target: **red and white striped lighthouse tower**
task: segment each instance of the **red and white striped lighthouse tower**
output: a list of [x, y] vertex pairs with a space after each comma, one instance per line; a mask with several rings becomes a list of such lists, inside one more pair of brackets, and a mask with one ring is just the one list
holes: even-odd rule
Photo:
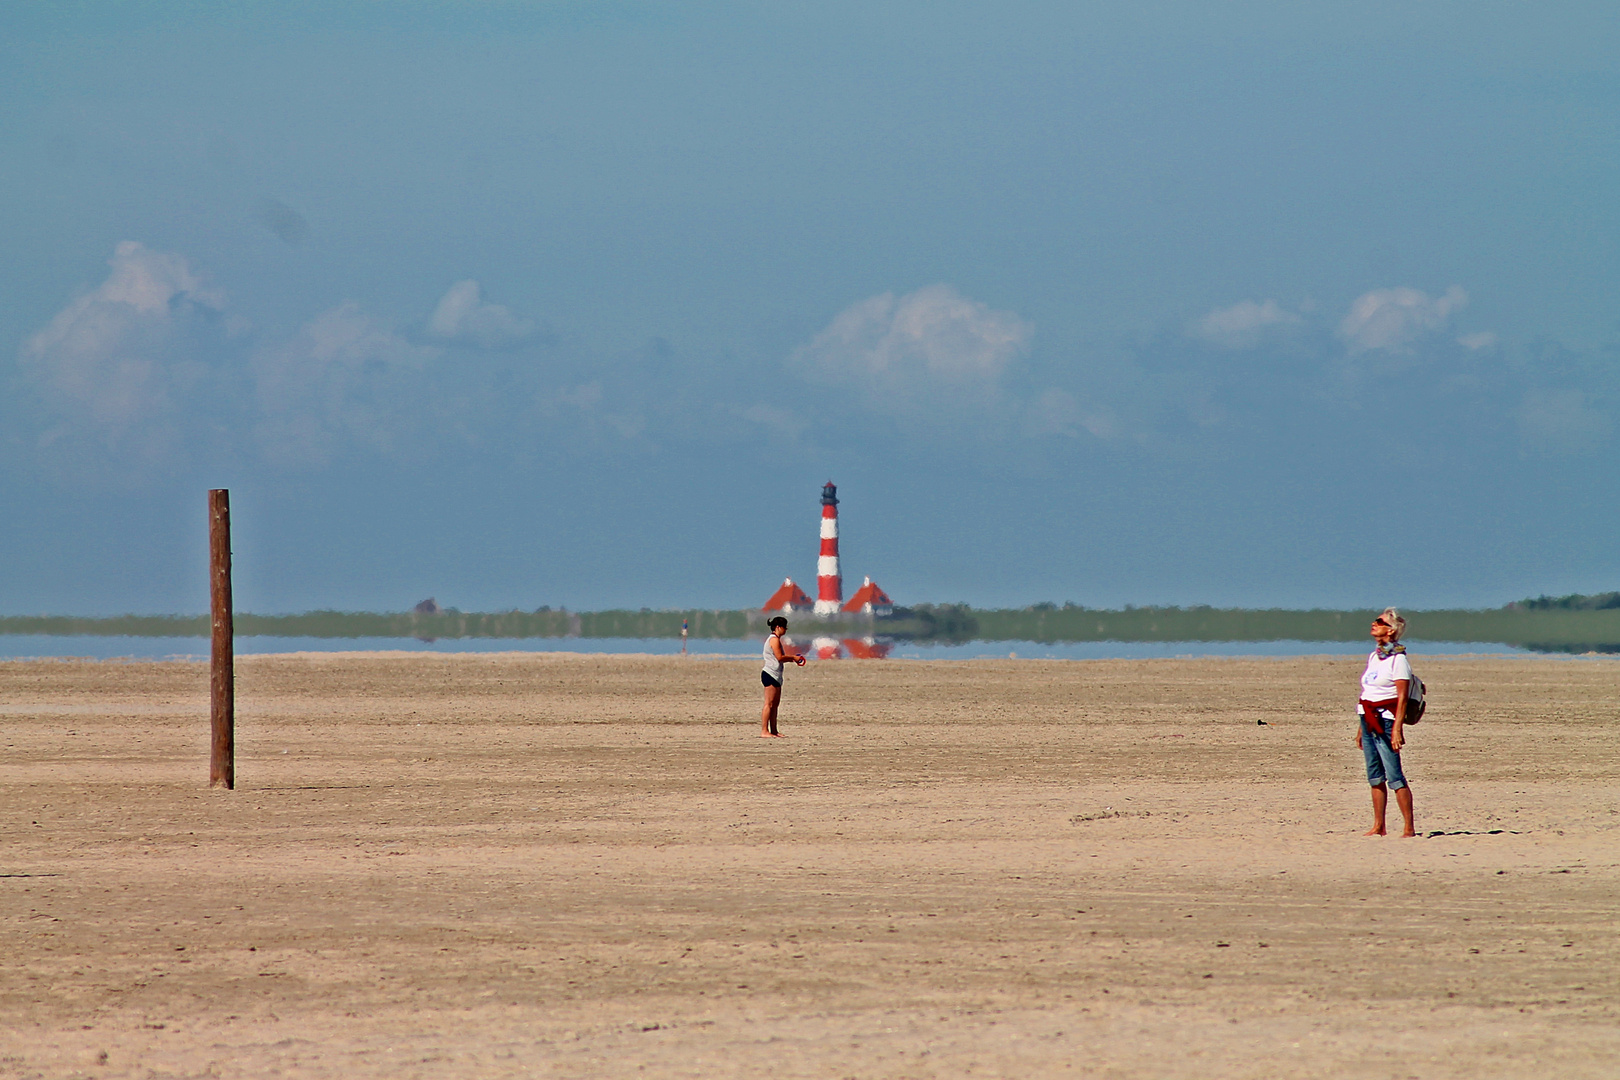
[[842, 585], [838, 544], [838, 528], [836, 487], [830, 480], [824, 486], [821, 498], [822, 516], [820, 531], [820, 553], [818, 561], [817, 596], [813, 611], [818, 616], [835, 616], [842, 607]]

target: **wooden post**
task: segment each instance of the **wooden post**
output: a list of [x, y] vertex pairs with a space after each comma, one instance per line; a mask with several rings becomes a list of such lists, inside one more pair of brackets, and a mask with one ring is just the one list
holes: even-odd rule
[[231, 578], [231, 548], [228, 489], [209, 490], [210, 581], [212, 626], [211, 671], [211, 708], [210, 787], [234, 788], [234, 635]]

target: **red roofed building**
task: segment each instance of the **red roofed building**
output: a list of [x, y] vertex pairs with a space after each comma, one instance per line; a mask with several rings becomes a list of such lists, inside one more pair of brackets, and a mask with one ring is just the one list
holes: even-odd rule
[[814, 601], [788, 577], [781, 587], [775, 591], [762, 607], [763, 611], [780, 611], [788, 613], [811, 610]]
[[893, 610], [892, 600], [867, 576], [862, 586], [843, 607], [844, 612], [884, 616], [892, 614]]

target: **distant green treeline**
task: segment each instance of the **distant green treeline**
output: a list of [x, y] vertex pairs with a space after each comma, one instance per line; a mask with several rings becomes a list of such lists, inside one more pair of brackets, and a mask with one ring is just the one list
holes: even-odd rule
[[[852, 616], [830, 623], [800, 615], [791, 620], [797, 635], [880, 636], [923, 642], [1026, 641], [1360, 641], [1376, 611], [1281, 610], [1151, 607], [1104, 610], [1042, 604], [1022, 609], [987, 610], [958, 605], [919, 605], [879, 619]], [[546, 609], [532, 612], [362, 613], [323, 611], [294, 615], [235, 615], [238, 636], [428, 638], [678, 638], [683, 618], [693, 638], [736, 639], [763, 632], [766, 614], [758, 611], [629, 611], [573, 612]], [[1620, 597], [1608, 604], [1605, 597], [1538, 598], [1491, 610], [1408, 611], [1410, 640], [1507, 644], [1554, 651], [1620, 651]], [[205, 616], [127, 616], [107, 618], [17, 616], [0, 618], [0, 633], [55, 635], [207, 636], [210, 627]]]
[[[1119, 611], [1040, 607], [1015, 611], [986, 611], [970, 613], [974, 625], [965, 639], [1057, 641], [1367, 641], [1369, 624], [1378, 611], [1276, 610], [1193, 608], [1129, 608]], [[1496, 643], [1558, 651], [1620, 651], [1620, 609], [1536, 609], [1512, 606], [1493, 610], [1407, 611], [1407, 638], [1415, 644], [1424, 640], [1466, 643]]]
[[[466, 613], [451, 610], [433, 614], [318, 611], [292, 615], [235, 614], [234, 629], [238, 636], [342, 638], [374, 637], [467, 638], [628, 637], [633, 638], [679, 637], [682, 619], [689, 621], [689, 633], [695, 638], [740, 638], [750, 635], [752, 625], [763, 626], [763, 613], [743, 611], [632, 611], [572, 612], [555, 610]], [[0, 633], [60, 635], [207, 636], [211, 630], [208, 616], [124, 616], [105, 618], [49, 616], [0, 617]]]

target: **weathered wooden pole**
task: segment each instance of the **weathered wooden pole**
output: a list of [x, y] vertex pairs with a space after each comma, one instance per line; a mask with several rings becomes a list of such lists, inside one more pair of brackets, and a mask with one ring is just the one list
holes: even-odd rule
[[228, 489], [209, 490], [210, 579], [212, 628], [211, 669], [211, 708], [210, 787], [234, 788], [234, 635], [231, 578], [231, 546]]

